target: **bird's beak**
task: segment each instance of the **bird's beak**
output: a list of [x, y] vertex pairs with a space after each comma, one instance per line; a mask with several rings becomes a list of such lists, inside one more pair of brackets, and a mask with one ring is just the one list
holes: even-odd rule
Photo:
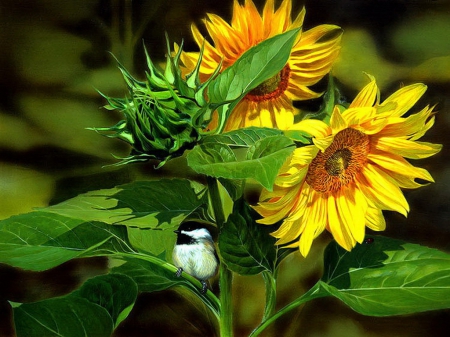
[[174, 230], [174, 233], [179, 234], [180, 232], [180, 230], [176, 229], [178, 230]]

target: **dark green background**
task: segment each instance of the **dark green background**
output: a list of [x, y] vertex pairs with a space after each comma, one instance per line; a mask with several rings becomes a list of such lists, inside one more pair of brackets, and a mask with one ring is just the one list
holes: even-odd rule
[[[113, 125], [122, 116], [98, 108], [105, 103], [97, 93], [95, 87], [108, 95], [124, 95], [125, 87], [109, 51], [113, 52], [137, 78], [143, 75], [144, 67], [142, 39], [154, 60], [164, 61], [165, 49], [164, 32], [176, 43], [185, 38], [187, 50], [197, 50], [191, 39], [189, 25], [194, 21], [202, 28], [200, 19], [208, 12], [214, 12], [229, 20], [231, 16], [231, 1], [200, 0], [96, 1], [0, 0], [0, 219], [59, 202], [83, 192], [113, 186], [138, 179], [158, 178], [170, 175], [194, 177], [193, 173], [186, 169], [184, 158], [179, 158], [157, 171], [152, 170], [154, 163], [119, 168], [101, 167], [116, 162], [110, 154], [125, 155], [129, 149], [119, 141], [106, 139], [84, 128]], [[422, 81], [430, 87], [413, 111], [418, 111], [427, 104], [436, 105], [436, 123], [423, 140], [445, 144], [442, 152], [429, 159], [418, 161], [416, 165], [427, 168], [437, 182], [415, 191], [404, 191], [412, 209], [407, 219], [398, 214], [386, 212], [387, 226], [385, 235], [450, 251], [450, 170], [449, 166], [450, 82], [450, 1], [442, 0], [306, 0], [305, 29], [324, 23], [339, 24], [344, 30], [341, 55], [333, 70], [344, 95], [350, 100], [366, 82], [363, 70], [377, 77], [384, 99], [402, 85]], [[404, 317], [376, 318], [360, 316], [333, 299], [319, 299], [288, 315], [275, 326], [276, 336], [447, 336], [450, 328], [450, 311], [431, 312]], [[32, 301], [68, 292], [86, 278], [106, 270], [106, 260], [92, 259], [72, 262], [45, 273], [30, 273], [2, 266], [0, 272], [0, 336], [11, 336], [9, 301]], [[135, 310], [116, 332], [116, 336], [147, 336], [152, 335], [209, 336], [211, 332], [207, 321], [175, 292], [168, 291], [139, 297]], [[321, 257], [330, 237], [325, 233], [317, 240], [307, 259], [300, 258], [299, 254], [292, 255], [283, 263], [279, 279], [279, 305], [285, 304], [308, 289], [321, 275]], [[235, 278], [236, 336], [246, 335], [259, 322], [263, 304], [263, 280], [257, 276]], [[294, 1], [295, 15], [303, 5], [303, 1]], [[260, 8], [265, 1], [254, 1]]]

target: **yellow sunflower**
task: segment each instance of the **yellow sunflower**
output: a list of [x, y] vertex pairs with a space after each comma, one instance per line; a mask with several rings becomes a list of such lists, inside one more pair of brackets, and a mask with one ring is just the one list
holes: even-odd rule
[[[284, 129], [293, 124], [294, 114], [298, 113], [297, 109], [293, 107], [292, 101], [299, 100], [306, 100], [319, 97], [322, 93], [316, 93], [307, 87], [315, 84], [329, 72], [333, 62], [338, 56], [342, 31], [337, 25], [321, 25], [299, 34], [293, 48], [288, 62], [280, 72], [254, 89], [235, 107], [225, 126], [225, 131], [238, 129], [244, 127], [254, 126]], [[291, 20], [291, 0], [284, 0], [278, 9], [274, 11], [274, 0], [267, 0], [261, 15], [251, 0], [246, 0], [243, 6], [235, 0], [233, 7], [233, 14], [230, 25], [218, 15], [208, 14], [204, 23], [213, 43], [207, 42], [196, 26], [192, 25], [191, 29], [196, 43], [201, 47], [204, 43], [204, 52], [200, 69], [201, 80], [206, 80], [216, 69], [223, 59], [221, 71], [233, 64], [244, 52], [261, 42], [276, 35], [295, 28], [302, 27], [305, 14], [305, 8], [298, 14], [294, 21]], [[182, 52], [181, 59], [184, 64], [183, 74], [187, 74], [194, 69], [200, 54], [196, 52]], [[217, 123], [217, 114], [211, 123], [209, 128], [214, 128]]]
[[303, 257], [308, 254], [313, 240], [326, 228], [338, 243], [347, 250], [351, 250], [357, 242], [361, 243], [364, 239], [366, 226], [375, 231], [385, 230], [385, 221], [381, 210], [396, 211], [406, 216], [409, 210], [409, 206], [400, 188], [416, 188], [422, 186], [415, 178], [433, 183], [433, 179], [427, 170], [413, 166], [404, 158], [419, 159], [431, 156], [440, 151], [441, 145], [418, 141], [434, 123], [433, 108], [428, 106], [419, 112], [403, 117], [408, 110], [416, 103], [426, 90], [425, 84], [414, 84], [401, 88], [380, 104], [379, 93], [375, 80], [371, 76], [371, 81], [357, 96], [347, 109], [341, 113], [338, 107], [334, 109], [329, 126], [320, 120], [306, 120], [294, 125], [291, 129], [309, 132], [313, 138], [313, 144], [296, 149], [288, 161], [284, 164], [277, 177], [273, 191], [264, 190], [260, 197], [260, 203], [254, 208], [264, 217], [258, 221], [263, 224], [273, 224], [283, 219], [282, 225], [272, 235], [278, 239], [276, 244], [288, 247], [298, 247]]

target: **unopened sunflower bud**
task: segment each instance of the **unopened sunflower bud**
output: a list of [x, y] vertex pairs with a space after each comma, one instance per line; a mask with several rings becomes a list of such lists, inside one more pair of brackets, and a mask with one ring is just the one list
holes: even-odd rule
[[119, 62], [119, 67], [128, 86], [129, 96], [122, 98], [114, 98], [101, 94], [109, 103], [104, 107], [109, 110], [118, 110], [124, 114], [126, 119], [111, 127], [90, 128], [109, 137], [117, 138], [130, 144], [132, 148], [131, 155], [123, 159], [117, 164], [124, 164], [152, 159], [160, 160], [159, 167], [174, 157], [181, 156], [185, 150], [192, 148], [201, 138], [201, 130], [205, 128], [208, 121], [204, 120], [204, 116], [210, 116], [213, 108], [205, 101], [204, 92], [208, 83], [200, 83], [198, 66], [187, 77], [182, 77], [179, 65], [181, 50], [181, 45], [178, 52], [174, 57], [168, 53], [166, 67], [163, 73], [156, 68], [146, 51], [148, 70], [145, 81], [136, 80]]

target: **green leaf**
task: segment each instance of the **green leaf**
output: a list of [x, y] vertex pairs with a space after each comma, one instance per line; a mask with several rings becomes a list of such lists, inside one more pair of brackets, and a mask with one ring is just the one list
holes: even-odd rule
[[88, 222], [42, 211], [36, 211], [30, 213], [14, 216], [0, 222], [0, 262], [25, 269], [39, 271], [46, 270], [61, 264], [71, 259], [81, 257], [112, 255], [115, 252], [123, 252], [131, 250], [127, 239], [126, 228], [122, 226], [112, 226], [99, 222]]
[[231, 270], [242, 275], [252, 275], [260, 273], [264, 271], [274, 272], [277, 264], [277, 249], [275, 245], [275, 239], [269, 235], [269, 228], [257, 224], [254, 220], [254, 213], [245, 202], [241, 201], [236, 203], [234, 211], [229, 217], [222, 229], [219, 236], [218, 243], [222, 260], [228, 267]]
[[114, 323], [114, 327], [117, 327], [128, 315], [135, 303], [138, 292], [137, 284], [128, 276], [121, 274], [111, 274], [107, 275], [103, 275], [87, 280], [82, 287], [69, 296], [83, 298], [106, 309], [110, 315]]
[[342, 98], [339, 89], [335, 84], [334, 79], [332, 75], [328, 75], [328, 84], [327, 89], [323, 97], [323, 101], [319, 111], [315, 112], [302, 111], [298, 116], [298, 120], [311, 119], [316, 119], [321, 120], [328, 124], [329, 124], [330, 119], [334, 109], [335, 105], [341, 104], [341, 100]]
[[282, 131], [276, 129], [268, 128], [249, 127], [243, 129], [226, 132], [226, 133], [208, 136], [203, 138], [201, 142], [204, 144], [214, 143], [227, 145], [234, 148], [238, 148], [241, 147], [246, 148], [267, 137], [283, 135]]
[[211, 103], [221, 103], [236, 100], [250, 91], [266, 80], [277, 74], [286, 64], [289, 58], [293, 44], [300, 29], [294, 29], [281, 34], [277, 35], [258, 44], [247, 51], [231, 66], [227, 68], [214, 79], [211, 82], [208, 88], [208, 95]]
[[111, 224], [120, 223], [130, 227], [147, 228], [171, 228], [176, 226], [189, 215], [201, 206], [204, 202], [197, 196], [198, 185], [194, 186], [189, 180], [175, 179], [163, 179], [152, 181], [139, 181], [119, 186], [115, 188], [89, 192], [48, 208], [45, 210], [62, 215], [90, 221], [95, 220]]
[[325, 266], [324, 275], [320, 284], [320, 292], [340, 299], [354, 310], [364, 315], [379, 316], [399, 315], [439, 309], [450, 308], [450, 255], [440, 251], [426, 247], [380, 236], [366, 238], [365, 243], [358, 245], [349, 253], [332, 241], [325, 251]]
[[250, 128], [230, 132], [222, 135], [205, 137], [205, 141], [189, 152], [187, 157], [188, 165], [198, 173], [218, 178], [237, 179], [253, 178], [266, 188], [271, 190], [279, 170], [287, 158], [295, 148], [294, 144], [291, 140], [280, 133], [271, 135], [267, 129]]
[[87, 300], [82, 298], [72, 297], [73, 298], [63, 297], [38, 302], [22, 304], [18, 307], [14, 308], [14, 320], [18, 337], [83, 337], [87, 336], [108, 337], [112, 334], [113, 328], [113, 323], [106, 309]]
[[217, 110], [219, 117], [219, 125], [217, 129], [218, 134], [222, 131], [228, 116], [234, 108], [245, 95], [263, 82], [271, 78], [281, 71], [288, 61], [292, 47], [298, 34], [301, 29], [294, 29], [275, 36], [262, 42], [246, 51], [234, 64], [227, 68], [215, 78], [212, 79], [208, 87], [208, 94], [210, 103], [220, 105]]

